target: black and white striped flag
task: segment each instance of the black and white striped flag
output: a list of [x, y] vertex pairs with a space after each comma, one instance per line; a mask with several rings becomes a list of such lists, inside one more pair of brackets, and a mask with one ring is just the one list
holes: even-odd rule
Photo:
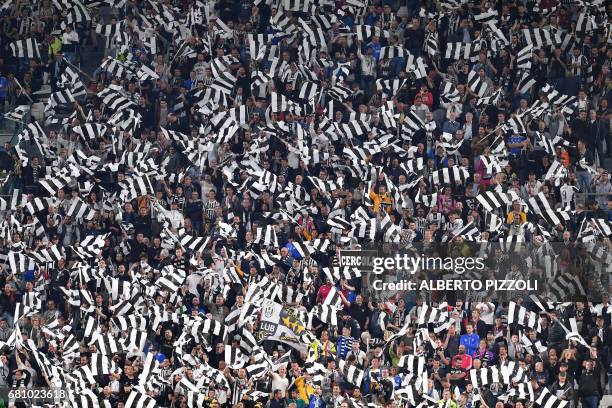
[[554, 34], [550, 31], [542, 29], [522, 29], [521, 32], [525, 43], [537, 47], [535, 48], [540, 48], [545, 45], [549, 45], [550, 46], [555, 44], [555, 39]]
[[37, 41], [35, 38], [30, 38], [26, 39], [20, 40], [14, 42], [10, 44], [10, 48], [14, 57], [21, 58], [35, 58], [40, 60], [41, 58]]
[[337, 361], [339, 369], [342, 374], [347, 382], [357, 387], [360, 387], [363, 380], [364, 372], [355, 366], [348, 363], [344, 360], [338, 359]]
[[518, 134], [526, 134], [526, 128], [523, 122], [521, 117], [517, 115], [513, 115], [503, 124], [502, 128], [506, 133], [511, 132]]
[[136, 74], [136, 78], [140, 81], [152, 80], [159, 79], [159, 75], [154, 71], [150, 68], [144, 64], [142, 64], [138, 70]]
[[497, 10], [491, 9], [490, 9], [485, 12], [475, 15], [474, 16], [475, 21], [479, 23], [484, 24], [490, 23], [493, 24], [497, 24], [499, 15]]
[[327, 91], [328, 95], [332, 98], [340, 102], [343, 102], [347, 100], [353, 93], [351, 89], [340, 84], [336, 84]]
[[380, 29], [379, 27], [367, 25], [355, 25], [354, 27], [358, 41], [367, 42], [371, 37], [376, 36], [388, 38], [389, 36], [389, 32], [385, 30]]
[[439, 51], [439, 38], [437, 32], [427, 32], [425, 38], [423, 47], [424, 51], [431, 57], [435, 56]]
[[467, 87], [481, 98], [487, 93], [488, 87], [487, 83], [480, 78], [478, 72], [471, 70], [468, 75]]
[[425, 370], [425, 359], [423, 356], [419, 356], [410, 354], [401, 356], [397, 366], [403, 368], [414, 376], [421, 376]]
[[406, 131], [409, 135], [413, 134], [424, 128], [425, 124], [418, 114], [412, 111], [410, 111], [406, 114], [403, 125], [402, 130]]
[[537, 326], [538, 321], [538, 317], [536, 313], [529, 311], [524, 307], [519, 305], [512, 301], [509, 302], [508, 321], [508, 325], [515, 323], [519, 326], [535, 329]]
[[106, 37], [111, 37], [115, 36], [119, 32], [121, 28], [121, 24], [120, 23], [117, 23], [113, 24], [108, 24], [104, 25], [100, 24], [97, 24], [95, 30], [96, 33]]
[[429, 208], [433, 207], [433, 206], [437, 205], [438, 197], [438, 193], [429, 194], [429, 195], [425, 194], [421, 194], [421, 193], [420, 189], [415, 196], [415, 201], [416, 203], [420, 203], [424, 205]]
[[8, 254], [8, 264], [12, 274], [20, 274], [28, 270], [34, 269], [35, 265], [34, 260], [28, 257], [24, 254], [20, 252], [16, 252], [10, 251]]
[[269, 247], [278, 248], [278, 240], [276, 232], [272, 225], [268, 225], [264, 227], [258, 227], [256, 231], [254, 242], [264, 246]]
[[308, 314], [308, 329], [312, 328], [312, 318], [315, 317], [322, 322], [330, 325], [336, 327], [337, 325], [337, 313], [338, 311], [337, 306], [329, 304], [321, 304], [315, 306]]
[[357, 268], [346, 266], [342, 266], [344, 267], [339, 267], [323, 268], [323, 271], [328, 278], [329, 278], [331, 282], [336, 282], [342, 279], [350, 280], [361, 277], [361, 271]]
[[531, 59], [532, 61], [532, 55], [533, 45], [529, 44], [523, 48], [517, 53], [516, 60], [517, 68], [523, 69], [527, 69], [527, 70], [531, 69], [532, 64]]
[[239, 348], [235, 348], [230, 345], [225, 345], [225, 361], [228, 366], [232, 369], [236, 369], [243, 368], [247, 364], [249, 359], [242, 352]]
[[551, 301], [563, 302], [568, 301], [575, 301], [586, 295], [586, 292], [579, 277], [571, 274], [572, 273], [562, 273], [555, 276], [552, 281], [547, 287], [547, 291]]
[[24, 118], [25, 115], [30, 111], [29, 106], [25, 105], [20, 105], [15, 107], [12, 111], [8, 112], [4, 115], [4, 118], [13, 121], [18, 122], [22, 122]]
[[478, 369], [471, 369], [469, 375], [470, 373], [470, 379], [475, 389], [479, 389], [485, 386], [493, 384], [506, 384], [506, 383], [500, 369], [496, 365], [491, 367], [484, 368]]
[[407, 80], [393, 79], [376, 79], [376, 85], [377, 91], [382, 91], [390, 95], [395, 95], [399, 89], [403, 87]]
[[529, 354], [533, 356], [537, 356], [546, 351], [547, 347], [543, 345], [540, 340], [535, 340], [535, 342], [531, 341], [528, 336], [524, 335], [520, 339], [521, 344]]
[[527, 71], [524, 71], [519, 81], [517, 86], [517, 90], [520, 94], [524, 94], [528, 92], [531, 88], [536, 83], [536, 79]]
[[550, 392], [547, 387], [542, 387], [542, 390], [539, 396], [535, 402], [537, 406], [541, 407], [550, 408], [564, 408], [569, 406], [570, 402], [569, 400], [562, 400], [557, 397]]
[[155, 408], [157, 405], [156, 400], [146, 394], [140, 392], [133, 389], [128, 396], [125, 404], [125, 408]]
[[478, 57], [478, 53], [480, 49], [480, 45], [475, 42], [469, 43], [456, 42], [452, 43], [448, 43], [446, 48], [445, 55], [445, 59], [451, 59], [458, 60], [462, 58], [468, 61], [477, 61]]
[[598, 25], [596, 19], [594, 15], [587, 11], [588, 12], [582, 12], [580, 13], [576, 22], [576, 27], [575, 29], [576, 33], [590, 33], [594, 30], [598, 30]]
[[415, 79], [421, 79], [427, 77], [427, 65], [422, 57], [416, 57], [412, 54], [408, 54], [406, 61], [406, 72], [413, 74]]
[[251, 75], [251, 89], [253, 90], [272, 81], [273, 77], [270, 75], [262, 71], [253, 71]]
[[66, 215], [78, 220], [82, 219], [89, 220], [93, 219], [95, 215], [95, 211], [81, 199], [76, 199], [72, 204], [66, 212]]
[[483, 108], [488, 106], [491, 105], [497, 106], [502, 101], [503, 95], [502, 89], [500, 88], [492, 93], [491, 95], [486, 97], [480, 98], [476, 101], [476, 106], [479, 108]]
[[450, 82], [445, 82], [443, 87], [442, 89], [441, 98], [447, 102], [459, 102], [461, 98], [461, 96], [457, 88]]
[[436, 171], [432, 173], [432, 177], [433, 183], [437, 185], [441, 185], [460, 184], [465, 185], [469, 177], [469, 173], [465, 168], [457, 166], [453, 166], [449, 168], [445, 168]]

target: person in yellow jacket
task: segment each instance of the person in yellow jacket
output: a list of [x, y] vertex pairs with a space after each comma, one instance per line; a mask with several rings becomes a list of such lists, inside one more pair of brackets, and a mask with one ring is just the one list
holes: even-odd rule
[[527, 221], [526, 214], [526, 213], [521, 210], [520, 204], [517, 200], [513, 205], [512, 211], [508, 213], [507, 218], [507, 223], [509, 224], [513, 224], [516, 218], [520, 219], [521, 220], [517, 223], [520, 225], [526, 222]]
[[61, 31], [57, 30], [59, 31], [56, 31], [52, 32], [52, 38], [50, 42], [48, 50], [48, 54], [50, 59], [57, 53], [61, 52], [63, 44], [61, 37]]
[[310, 382], [310, 375], [305, 371], [302, 376], [297, 377], [294, 381], [294, 385], [295, 385], [298, 392], [299, 397], [305, 404], [309, 404], [310, 396], [314, 394], [314, 388]]
[[336, 354], [336, 348], [335, 343], [329, 340], [329, 335], [327, 330], [323, 330], [321, 334], [320, 339], [315, 340], [310, 346], [314, 353], [314, 359], [317, 360], [320, 358], [334, 357]]
[[373, 203], [374, 211], [375, 213], [379, 213], [380, 210], [383, 210], [390, 214], [392, 210], [393, 205], [393, 201], [391, 197], [387, 191], [385, 186], [382, 185], [378, 187], [378, 193], [371, 191], [369, 195]]
[[442, 408], [458, 408], [458, 405], [452, 398], [451, 390], [447, 389], [443, 391], [443, 398], [436, 403], [437, 407]]

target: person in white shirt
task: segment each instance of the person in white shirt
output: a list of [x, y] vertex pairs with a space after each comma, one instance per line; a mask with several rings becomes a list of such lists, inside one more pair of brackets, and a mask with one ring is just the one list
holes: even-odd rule
[[176, 231], [184, 225], [184, 219], [183, 215], [178, 209], [178, 203], [174, 200], [171, 205], [171, 209], [168, 213], [168, 218], [171, 224], [172, 229]]
[[376, 74], [376, 60], [373, 55], [373, 51], [372, 47], [366, 47], [366, 55], [362, 54], [361, 50], [358, 47], [358, 57], [361, 63], [361, 89], [364, 91], [366, 100], [367, 100], [371, 97], [373, 90], [374, 82]]
[[354, 357], [354, 361], [357, 366], [363, 368], [365, 364], [366, 358], [366, 353], [362, 350], [360, 348], [360, 341], [355, 339], [351, 345], [351, 349], [347, 354], [347, 360], [352, 357]]
[[278, 373], [272, 371], [270, 374], [272, 378], [272, 390], [280, 390], [282, 398], [285, 398], [287, 389], [289, 386], [289, 381], [286, 375], [286, 367], [282, 366], [278, 368]]
[[530, 172], [527, 182], [523, 185], [522, 189], [521, 194], [524, 199], [527, 199], [536, 195], [541, 191], [542, 183], [535, 178], [535, 174], [531, 173]]
[[561, 204], [563, 208], [573, 207], [574, 203], [575, 194], [579, 189], [572, 180], [566, 178], [560, 188]]
[[64, 46], [68, 44], [78, 44], [79, 42], [79, 37], [78, 33], [74, 30], [73, 29], [71, 25], [67, 25], [65, 29], [65, 31], [62, 36], [62, 41]]
[[204, 285], [205, 278], [201, 275], [198, 273], [192, 273], [187, 276], [186, 281], [188, 288], [189, 292], [196, 296], [200, 296], [199, 295], [197, 288], [198, 284], [202, 284], [203, 287]]
[[420, 117], [422, 121], [426, 122], [427, 114], [431, 112], [430, 111], [428, 106], [422, 102], [422, 100], [421, 96], [417, 95], [414, 100], [414, 104], [411, 109], [412, 110]]
[[62, 44], [63, 42], [62, 50], [66, 58], [70, 63], [74, 64], [76, 61], [77, 46], [79, 43], [79, 36], [77, 32], [73, 29], [71, 25], [67, 25], [64, 32], [62, 36]]

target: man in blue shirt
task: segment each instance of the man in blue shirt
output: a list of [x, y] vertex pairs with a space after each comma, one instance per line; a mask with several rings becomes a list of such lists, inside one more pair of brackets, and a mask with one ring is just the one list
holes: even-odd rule
[[449, 119], [444, 122], [442, 131], [448, 133], [452, 134], [454, 137], [457, 130], [461, 128], [461, 124], [456, 120], [456, 113], [453, 109], [449, 114]]
[[382, 47], [380, 43], [379, 37], [375, 35], [375, 36], [372, 37], [372, 41], [366, 45], [366, 51], [368, 47], [371, 47], [373, 52], [372, 54], [377, 61], [379, 60], [381, 49]]
[[474, 333], [474, 328], [472, 323], [468, 323], [466, 326], [466, 334], [461, 335], [460, 340], [460, 345], [464, 345], [466, 348], [466, 354], [471, 356], [475, 353], [478, 348], [479, 342], [479, 336]]
[[525, 135], [518, 134], [514, 134], [508, 138], [508, 146], [510, 149], [509, 151], [510, 155], [514, 155], [518, 156], [523, 148], [525, 143], [526, 139]]
[[338, 357], [342, 359], [346, 359], [347, 354], [351, 349], [352, 344], [354, 340], [350, 335], [350, 330], [349, 326], [344, 326], [342, 329], [342, 335], [338, 337], [336, 349]]
[[321, 396], [322, 395], [322, 391], [321, 387], [317, 385], [315, 389], [315, 392], [310, 396], [308, 408], [325, 408], [326, 405]]

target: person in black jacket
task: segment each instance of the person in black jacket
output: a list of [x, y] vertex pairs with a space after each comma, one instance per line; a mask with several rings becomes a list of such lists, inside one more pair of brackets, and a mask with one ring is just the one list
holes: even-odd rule
[[33, 157], [28, 165], [24, 167], [23, 172], [22, 178], [25, 186], [30, 189], [31, 193], [36, 193], [38, 190], [37, 186], [39, 179], [45, 178], [46, 171], [44, 166], [40, 165], [38, 157]]
[[190, 196], [187, 200], [186, 204], [185, 209], [186, 216], [190, 219], [193, 226], [194, 231], [200, 233], [202, 229], [203, 223], [203, 205], [202, 201], [199, 197], [198, 191], [192, 190]]
[[577, 118], [572, 121], [571, 125], [573, 136], [578, 140], [582, 139], [586, 144], [587, 149], [593, 154], [594, 154], [596, 147], [596, 138], [595, 134], [590, 134], [591, 129], [587, 120], [587, 113], [585, 110], [581, 110]]
[[10, 172], [14, 167], [14, 161], [11, 154], [11, 147], [9, 142], [6, 142], [2, 150], [0, 150], [0, 171]]
[[612, 351], [612, 327], [605, 325], [604, 317], [602, 315], [598, 315], [595, 322], [595, 326], [591, 328], [590, 333], [591, 344], [595, 344], [598, 349], [607, 348]]
[[139, 212], [133, 223], [136, 233], [142, 233], [144, 237], [151, 238], [151, 217], [150, 212], [148, 208], [143, 206], [139, 210]]
[[564, 92], [565, 86], [565, 79], [567, 66], [561, 53], [561, 47], [556, 47], [553, 55], [550, 61], [550, 64], [548, 78], [551, 85], [555, 87], [558, 92]]
[[608, 124], [599, 118], [597, 112], [593, 109], [591, 109], [588, 114], [587, 125], [588, 134], [595, 143], [593, 150], [597, 151], [600, 161], [604, 156], [604, 142], [605, 140], [608, 156], [610, 152], [610, 144], [612, 140], [611, 138]]
[[51, 88], [52, 92], [56, 92], [58, 89], [58, 82], [60, 82], [61, 75], [62, 75], [68, 65], [68, 64], [64, 59], [62, 52], [57, 52], [53, 61], [48, 64], [47, 68], [50, 75], [50, 80]]
[[598, 362], [597, 364], [591, 359], [587, 359], [584, 363], [584, 369], [580, 375], [578, 393], [582, 403], [582, 407], [587, 408], [598, 408], [601, 395], [600, 384], [600, 372], [601, 366]]
[[566, 343], [565, 336], [565, 331], [559, 319], [556, 311], [550, 312], [551, 324], [549, 331], [548, 344], [549, 348], [555, 348], [560, 356], [561, 351], [564, 347]]
[[405, 39], [405, 47], [408, 48], [411, 54], [417, 56], [421, 55], [422, 46], [424, 39], [425, 35], [424, 31], [420, 26], [420, 22], [419, 18], [415, 16], [412, 20], [412, 27], [407, 29], [406, 29], [404, 37]]

